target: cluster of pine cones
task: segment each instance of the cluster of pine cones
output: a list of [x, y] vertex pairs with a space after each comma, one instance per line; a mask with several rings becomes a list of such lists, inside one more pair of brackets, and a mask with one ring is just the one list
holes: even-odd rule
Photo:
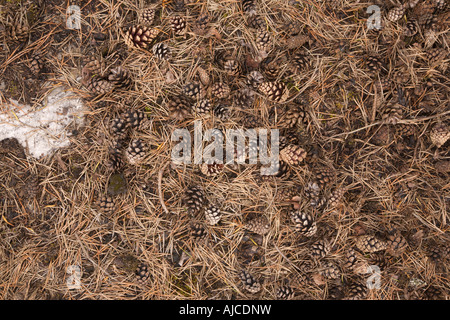
[[[246, 54], [217, 47], [211, 60], [199, 58], [194, 75], [179, 88], [174, 89], [162, 106], [173, 123], [182, 126], [188, 120], [214, 118], [226, 128], [226, 122], [237, 120], [242, 128], [261, 128], [269, 122], [270, 127], [280, 129], [280, 162], [276, 175], [256, 177], [262, 182], [288, 182], [276, 191], [275, 200], [291, 206], [286, 215], [294, 232], [304, 241], [315, 238], [309, 249], [311, 261], [316, 267], [310, 278], [299, 277], [301, 285], [306, 286], [311, 283], [322, 284], [327, 280], [338, 281], [345, 272], [356, 275], [349, 280], [345, 289], [339, 286], [329, 288], [328, 299], [365, 299], [369, 291], [360, 276], [370, 272], [369, 264], [375, 262], [381, 266], [388, 259], [401, 255], [408, 247], [408, 240], [399, 232], [390, 232], [382, 235], [363, 232], [354, 236], [352, 244], [343, 248], [332, 247], [330, 239], [319, 238], [318, 212], [336, 212], [341, 206], [349, 186], [333, 167], [315, 165], [312, 175], [303, 187], [290, 184], [295, 178], [291, 175], [315, 152], [302, 146], [299, 131], [308, 127], [311, 121], [306, 102], [293, 93], [285, 79], [308, 70], [312, 65], [312, 56], [308, 53], [315, 41], [296, 21], [288, 21], [282, 28], [283, 40], [275, 42], [264, 17], [260, 12], [255, 0], [242, 0], [240, 3], [248, 33], [254, 35], [253, 41], [245, 46]], [[181, 0], [172, 1], [173, 13], [168, 17], [161, 17], [167, 24], [155, 25], [155, 17], [159, 15], [158, 7], [145, 8], [138, 15], [138, 23], [122, 28], [121, 38], [130, 51], [137, 50], [154, 57], [156, 62], [162, 65], [171, 64], [173, 49], [167, 40], [177, 38], [181, 41], [190, 37], [220, 37], [211, 22], [209, 13], [197, 8], [195, 4], [187, 3], [195, 14], [193, 19], [185, 15], [186, 3]], [[405, 117], [408, 98], [399, 83], [400, 67], [392, 76], [388, 71], [388, 62], [375, 54], [367, 54], [364, 66], [379, 90], [385, 93], [388, 101], [379, 113], [382, 125], [395, 126], [401, 137], [414, 134], [409, 125], [400, 124]], [[116, 171], [124, 166], [124, 157], [131, 165], [139, 165], [145, 157], [147, 148], [139, 138], [129, 141], [124, 154], [120, 149], [127, 137], [127, 129], [143, 130], [149, 120], [144, 111], [132, 110], [111, 121], [110, 132], [116, 139], [109, 156], [109, 167]], [[404, 27], [405, 37], [413, 37], [419, 32], [430, 34], [442, 30], [441, 16], [448, 13], [441, 1], [412, 1], [388, 11], [385, 23], [396, 23], [405, 15], [411, 15]], [[237, 275], [245, 289], [253, 295], [261, 291], [262, 283], [244, 267], [263, 256], [261, 246], [263, 237], [271, 232], [271, 222], [263, 214], [247, 220], [243, 226], [248, 232], [242, 241], [238, 255], [245, 261]], [[106, 67], [101, 58], [87, 57], [83, 67], [83, 84], [93, 94], [103, 94], [117, 90], [127, 90], [135, 86], [131, 73], [121, 65]], [[223, 218], [222, 208], [208, 201], [207, 194], [200, 185], [191, 185], [184, 193], [183, 205], [194, 221], [189, 225], [191, 237], [197, 241], [208, 238], [208, 228], [221, 222]], [[438, 121], [430, 131], [430, 141], [439, 149], [450, 139], [450, 130], [444, 121]], [[436, 65], [445, 60], [448, 54], [444, 49], [428, 43], [422, 48], [430, 65]], [[200, 166], [200, 173], [209, 180], [225, 172], [227, 165], [206, 162]], [[274, 295], [281, 299], [289, 299], [295, 296], [296, 289], [287, 282], [280, 284]], [[97, 202], [103, 212], [110, 213], [115, 210], [114, 198], [102, 195]], [[266, 120], [252, 112], [257, 103], [266, 105], [271, 112]], [[141, 264], [136, 272], [140, 282], [149, 278], [148, 266]], [[345, 250], [341, 264], [329, 258], [331, 253]], [[439, 259], [448, 255], [447, 248], [439, 248]], [[300, 199], [308, 198], [308, 207], [301, 207]], [[431, 3], [425, 11], [423, 3]], [[216, 71], [214, 76], [209, 72], [211, 68]], [[247, 151], [258, 146], [249, 146]]]

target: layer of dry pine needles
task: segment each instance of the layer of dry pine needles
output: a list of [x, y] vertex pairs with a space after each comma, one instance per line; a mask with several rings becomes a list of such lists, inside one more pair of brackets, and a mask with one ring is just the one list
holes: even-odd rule
[[[49, 90], [63, 84], [83, 97], [87, 109], [85, 126], [71, 128], [71, 146], [39, 160], [31, 158], [14, 139], [0, 141], [0, 299], [449, 299], [449, 208], [450, 202], [448, 134], [449, 116], [449, 5], [444, 1], [431, 0], [409, 1], [299, 1], [261, 0], [79, 1], [82, 20], [80, 30], [66, 29], [66, 0], [34, 1], [0, 1], [2, 49], [0, 53], [1, 102], [13, 98], [37, 107]], [[301, 147], [297, 154], [290, 154], [278, 177], [260, 177], [259, 165], [229, 165], [202, 170], [201, 166], [171, 164], [172, 132], [180, 127], [193, 131], [194, 120], [202, 119], [204, 130], [250, 127], [278, 128], [286, 143]], [[375, 3], [381, 10], [382, 30], [368, 30], [366, 9]], [[381, 269], [380, 288], [369, 290], [366, 286], [372, 265]], [[214, 204], [218, 221], [205, 219], [205, 210]], [[196, 104], [189, 99], [210, 99], [210, 109]], [[80, 288], [70, 289], [69, 282], [80, 275]], [[248, 77], [252, 71], [260, 72], [263, 78]]]

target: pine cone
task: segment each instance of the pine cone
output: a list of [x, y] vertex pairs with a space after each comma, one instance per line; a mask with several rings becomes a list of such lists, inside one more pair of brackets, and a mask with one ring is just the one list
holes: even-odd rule
[[258, 30], [261, 29], [266, 29], [266, 22], [262, 16], [257, 14], [251, 14], [253, 15], [249, 15], [246, 21], [248, 27], [253, 28]]
[[124, 40], [127, 46], [134, 48], [138, 48], [147, 49], [152, 41], [157, 37], [160, 31], [155, 28], [151, 28], [147, 26], [141, 26], [132, 26], [125, 31], [124, 36]]
[[274, 81], [277, 80], [280, 74], [280, 70], [279, 65], [280, 67], [280, 62], [276, 60], [275, 60], [271, 57], [269, 57], [265, 59], [260, 63], [260, 68], [264, 74], [265, 78], [270, 81]]
[[415, 134], [415, 127], [414, 125], [402, 124], [397, 124], [395, 127], [396, 131], [396, 135], [403, 137], [407, 137], [411, 136]]
[[285, 148], [290, 145], [297, 145], [299, 142], [299, 138], [297, 132], [291, 130], [282, 134], [279, 138], [279, 149], [281, 150]]
[[188, 83], [183, 87], [183, 91], [185, 95], [195, 100], [197, 100], [203, 97], [204, 95], [204, 90], [200, 82], [195, 81], [193, 82]]
[[239, 277], [243, 283], [245, 289], [251, 293], [256, 293], [260, 291], [261, 289], [261, 284], [255, 280], [255, 279], [251, 274], [244, 270], [239, 273]]
[[366, 65], [369, 70], [369, 72], [374, 73], [378, 73], [387, 70], [384, 64], [380, 58], [372, 55], [369, 55], [366, 60]]
[[93, 76], [86, 81], [86, 89], [95, 94], [101, 95], [113, 91], [114, 87], [114, 84], [97, 76]]
[[390, 10], [389, 11], [386, 18], [390, 21], [394, 22], [400, 20], [403, 16], [406, 10], [404, 6], [398, 6], [396, 7], [395, 7]]
[[331, 208], [335, 208], [340, 204], [343, 197], [346, 191], [346, 188], [340, 187], [338, 188], [336, 188], [330, 195], [327, 201], [328, 207]]
[[246, 75], [246, 83], [249, 87], [254, 89], [258, 89], [259, 85], [263, 83], [264, 79], [264, 76], [259, 71], [255, 70], [253, 71], [252, 71]]
[[316, 181], [311, 181], [313, 182], [309, 182], [307, 186], [305, 187], [304, 191], [308, 199], [310, 199], [310, 205], [314, 207], [318, 205], [319, 199], [320, 189], [321, 189], [319, 185]]
[[409, 19], [404, 28], [404, 32], [405, 36], [410, 37], [412, 37], [418, 33], [419, 28], [417, 22], [414, 18], [410, 19]]
[[361, 300], [366, 298], [368, 293], [367, 286], [356, 282], [354, 282], [349, 286], [348, 293], [348, 299], [351, 300]]
[[329, 185], [333, 183], [336, 178], [336, 173], [334, 169], [328, 168], [322, 168], [314, 170], [316, 171], [316, 172], [314, 180], [317, 184], [319, 188], [319, 189], [323, 190], [324, 189]]
[[294, 36], [298, 35], [301, 31], [302, 27], [300, 23], [297, 21], [288, 21], [288, 22], [284, 24], [283, 29], [284, 33], [289, 36]]
[[22, 43], [28, 40], [30, 34], [30, 30], [28, 26], [24, 24], [16, 23], [8, 27], [7, 30], [7, 35], [10, 40], [16, 43]]
[[116, 209], [115, 202], [113, 198], [109, 196], [104, 195], [99, 197], [98, 198], [96, 204], [101, 212], [107, 214], [112, 214]]
[[183, 17], [179, 16], [175, 16], [170, 19], [170, 21], [171, 27], [174, 34], [174, 35], [178, 36], [184, 34], [186, 30], [186, 19]]
[[155, 44], [152, 49], [154, 55], [157, 59], [162, 60], [169, 60], [171, 57], [171, 51], [167, 44], [162, 42]]
[[187, 208], [189, 213], [194, 214], [201, 211], [206, 201], [205, 195], [202, 188], [199, 186], [193, 186], [186, 190], [184, 197], [184, 204]]
[[247, 229], [257, 234], [263, 235], [267, 234], [270, 230], [270, 224], [266, 217], [262, 216], [258, 216], [258, 217], [252, 219], [246, 222], [244, 226]]
[[168, 104], [168, 108], [170, 115], [170, 117], [175, 119], [179, 121], [182, 121], [189, 116], [190, 112], [188, 111], [192, 108], [190, 108], [190, 104], [184, 96], [179, 95], [179, 96], [172, 97]]
[[223, 82], [217, 82], [213, 84], [210, 89], [210, 93], [214, 100], [215, 99], [224, 99], [228, 97], [231, 91], [230, 87], [225, 83]]
[[276, 293], [276, 297], [281, 300], [288, 300], [294, 297], [294, 291], [290, 286], [284, 285], [280, 287], [278, 287]]
[[295, 225], [296, 230], [303, 235], [307, 237], [310, 237], [314, 235], [317, 231], [317, 226], [315, 220], [312, 216], [304, 212], [294, 211], [289, 214], [291, 215], [290, 216], [292, 221]]
[[279, 161], [279, 164], [276, 166], [274, 174], [265, 175], [261, 174], [261, 176], [260, 176], [263, 181], [270, 181], [274, 178], [279, 178], [283, 180], [289, 178], [290, 174], [290, 169], [288, 164], [282, 161]]
[[386, 107], [382, 116], [382, 120], [386, 123], [395, 125], [400, 120], [403, 118], [403, 108], [400, 104], [396, 103], [392, 104], [390, 104]]
[[371, 253], [380, 251], [384, 250], [388, 247], [387, 246], [386, 242], [379, 239], [371, 235], [362, 235], [357, 238], [355, 244], [357, 248], [363, 252]]
[[210, 113], [212, 107], [211, 103], [209, 99], [202, 99], [193, 105], [193, 112], [198, 115], [201, 116], [202, 116], [206, 115]]
[[141, 139], [135, 139], [130, 142], [130, 143], [125, 153], [125, 156], [130, 164], [135, 165], [139, 164], [145, 157], [146, 149]]
[[83, 69], [82, 71], [83, 77], [87, 77], [96, 76], [100, 78], [103, 78], [105, 74], [106, 66], [104, 61], [100, 58], [96, 56], [92, 55], [89, 55], [83, 58]]
[[281, 118], [277, 125], [281, 128], [293, 128], [301, 125], [306, 123], [307, 115], [303, 109], [299, 106], [295, 105], [290, 105], [286, 111], [281, 115]]
[[150, 277], [150, 272], [148, 266], [144, 263], [140, 263], [137, 267], [135, 273], [136, 277], [136, 281], [141, 284], [145, 284], [148, 280]]
[[291, 165], [296, 166], [300, 164], [306, 157], [307, 153], [304, 149], [297, 145], [292, 145], [292, 144], [287, 146], [280, 151], [280, 159], [285, 162]]
[[424, 300], [441, 300], [443, 299], [442, 294], [442, 292], [437, 288], [433, 286], [429, 286], [424, 292], [422, 298]]
[[147, 118], [144, 112], [137, 110], [131, 110], [124, 113], [123, 117], [123, 121], [124, 121], [127, 127], [134, 128], [134, 129], [143, 127], [143, 124], [146, 122]]
[[223, 121], [225, 121], [229, 119], [231, 115], [231, 111], [229, 106], [222, 104], [216, 105], [213, 111], [215, 117]]
[[429, 62], [430, 66], [436, 66], [442, 63], [443, 60], [447, 58], [448, 54], [448, 50], [447, 50], [443, 48], [438, 47], [434, 48], [430, 48], [426, 53], [426, 57]]
[[220, 209], [213, 205], [210, 205], [205, 211], [205, 215], [207, 223], [210, 225], [215, 225], [221, 220], [222, 214], [220, 210]]
[[271, 37], [269, 33], [264, 29], [259, 29], [256, 36], [256, 49], [261, 52], [269, 52], [271, 47]]
[[113, 137], [119, 140], [122, 140], [126, 135], [127, 122], [122, 118], [115, 118], [114, 120], [113, 118], [111, 125], [110, 130]]
[[438, 148], [442, 147], [447, 141], [450, 137], [450, 131], [448, 127], [445, 123], [441, 122], [438, 122], [432, 129], [430, 133], [430, 138], [432, 143]]
[[204, 14], [200, 14], [196, 20], [195, 25], [195, 33], [199, 35], [203, 35], [207, 34], [210, 20], [210, 17], [208, 13], [202, 13]]
[[338, 266], [334, 263], [330, 261], [326, 261], [322, 263], [322, 266], [320, 272], [318, 273], [324, 277], [324, 278], [329, 279], [331, 280], [340, 278], [341, 272]]
[[155, 16], [155, 9], [151, 8], [145, 8], [140, 14], [140, 20], [142, 23], [143, 24], [149, 26], [152, 24], [153, 24]]
[[293, 56], [292, 61], [292, 63], [297, 73], [301, 73], [302, 72], [308, 68], [310, 64], [310, 56], [304, 53], [297, 53]]
[[130, 72], [126, 69], [122, 67], [116, 67], [118, 68], [113, 68], [108, 76], [108, 80], [116, 87], [121, 88], [128, 88], [132, 85], [132, 80]]
[[204, 162], [201, 166], [201, 172], [206, 176], [215, 176], [222, 172], [224, 168], [224, 166], [223, 164], [213, 163], [211, 164], [205, 163]]
[[121, 151], [117, 148], [111, 148], [109, 152], [109, 157], [108, 161], [107, 166], [110, 170], [115, 171], [119, 170], [124, 165]]
[[237, 60], [233, 59], [228, 59], [223, 62], [223, 68], [229, 76], [237, 76], [241, 74], [242, 72], [242, 68], [240, 64]]
[[37, 53], [35, 53], [31, 55], [29, 64], [30, 70], [33, 74], [37, 75], [38, 74], [44, 69], [45, 65], [45, 57], [43, 54]]
[[259, 92], [264, 95], [270, 100], [271, 100], [275, 102], [283, 102], [287, 99], [289, 95], [289, 91], [283, 83], [279, 82], [262, 82], [258, 87]]
[[319, 240], [317, 241], [311, 245], [310, 249], [310, 253], [313, 258], [315, 259], [319, 259], [325, 257], [330, 251], [330, 244], [325, 240]]
[[344, 266], [349, 269], [352, 270], [354, 269], [358, 261], [358, 258], [357, 254], [353, 248], [348, 248], [345, 253], [345, 261]]
[[245, 109], [249, 109], [252, 107], [255, 100], [255, 95], [254, 91], [253, 91], [248, 88], [243, 88], [236, 92], [235, 99], [234, 99], [237, 106], [242, 108]]
[[397, 256], [407, 248], [408, 244], [406, 239], [400, 234], [395, 234], [397, 235], [392, 235], [388, 237], [387, 246], [387, 252], [394, 256]]
[[191, 226], [191, 233], [192, 237], [199, 239], [203, 239], [207, 236], [207, 232], [203, 225], [200, 223], [192, 223]]

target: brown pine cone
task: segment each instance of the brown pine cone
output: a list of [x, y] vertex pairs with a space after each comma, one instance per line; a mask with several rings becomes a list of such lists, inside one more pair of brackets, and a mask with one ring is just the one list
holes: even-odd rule
[[186, 20], [184, 17], [180, 16], [177, 15], [170, 18], [170, 22], [171, 28], [174, 34], [174, 35], [178, 36], [183, 34], [186, 32], [186, 28], [187, 24], [186, 25]]
[[257, 217], [252, 219], [246, 222], [244, 226], [248, 230], [257, 234], [263, 235], [267, 234], [270, 230], [270, 224], [268, 220], [265, 216], [259, 216]]
[[310, 65], [310, 57], [308, 54], [304, 53], [297, 53], [293, 56], [292, 61], [292, 65], [294, 66], [296, 73], [300, 73], [307, 69]]
[[9, 40], [16, 43], [22, 43], [28, 40], [30, 33], [30, 28], [25, 24], [17, 23], [15, 23], [6, 28], [6, 34]]
[[183, 91], [185, 95], [193, 99], [197, 100], [203, 97], [205, 93], [204, 90], [204, 89], [201, 83], [196, 81], [195, 81], [187, 83], [183, 88]]
[[150, 276], [150, 272], [147, 264], [143, 263], [140, 263], [137, 267], [135, 271], [136, 279], [137, 282], [141, 284], [144, 284], [149, 280]]
[[290, 214], [290, 217], [292, 221], [295, 225], [296, 230], [303, 235], [307, 237], [310, 237], [317, 233], [317, 225], [315, 219], [310, 215], [308, 213], [296, 211], [292, 211]]
[[256, 7], [255, 0], [241, 0], [242, 9], [245, 14], [250, 15], [255, 14], [256, 12]]
[[406, 10], [406, 9], [403, 5], [392, 8], [393, 9], [389, 10], [386, 18], [390, 21], [394, 22], [400, 20], [403, 16]]
[[355, 244], [357, 248], [363, 252], [371, 253], [381, 251], [386, 249], [387, 248], [387, 244], [386, 242], [375, 237], [371, 235], [363, 235], [358, 237], [357, 238]]
[[222, 82], [215, 82], [210, 88], [210, 93], [212, 98], [215, 99], [223, 99], [227, 98], [230, 94], [231, 90], [229, 86], [226, 83]]
[[316, 174], [315, 175], [314, 182], [318, 184], [319, 189], [323, 190], [325, 188], [329, 185], [333, 183], [333, 182], [336, 178], [336, 172], [334, 169], [328, 168], [317, 168], [319, 169], [315, 169]]
[[37, 53], [32, 54], [30, 58], [29, 63], [30, 70], [33, 74], [37, 75], [38, 74], [44, 69], [46, 60], [44, 55], [40, 53], [36, 52]]
[[130, 87], [132, 83], [132, 79], [131, 74], [128, 70], [122, 67], [112, 68], [108, 76], [108, 79], [115, 87], [120, 88], [128, 88]]
[[87, 90], [89, 90], [91, 93], [100, 95], [108, 93], [114, 90], [114, 84], [109, 81], [96, 76], [93, 76], [87, 80], [85, 85]]
[[289, 91], [283, 83], [274, 81], [276, 82], [265, 82], [261, 83], [258, 87], [259, 92], [264, 95], [270, 100], [271, 100], [275, 102], [283, 102], [287, 99], [289, 95]]
[[93, 55], [89, 55], [83, 58], [83, 67], [82, 71], [83, 77], [87, 77], [96, 76], [103, 78], [105, 74], [106, 66], [105, 62], [99, 57]]
[[442, 122], [438, 122], [432, 129], [430, 133], [430, 138], [432, 143], [438, 148], [439, 148], [445, 144], [450, 137], [450, 132], [449, 128], [446, 124]]
[[426, 56], [428, 61], [431, 66], [436, 66], [442, 63], [443, 60], [447, 58], [448, 54], [448, 50], [444, 48], [437, 47], [435, 48], [431, 48], [426, 52]]
[[318, 259], [323, 258], [330, 252], [330, 245], [328, 241], [321, 239], [323, 240], [319, 240], [312, 244], [310, 248], [310, 254], [314, 259]]
[[307, 115], [305, 111], [300, 106], [296, 105], [290, 105], [286, 111], [281, 115], [280, 120], [277, 125], [282, 128], [293, 128], [301, 125], [306, 123], [307, 119]]
[[261, 72], [257, 71], [258, 70], [253, 70], [246, 75], [246, 85], [253, 89], [258, 89], [259, 85], [263, 83], [264, 79], [264, 77]]
[[265, 20], [261, 15], [255, 14], [251, 15], [250, 14], [246, 20], [246, 23], [248, 27], [253, 28], [258, 30], [261, 29], [266, 29], [266, 27], [267, 25]]
[[127, 122], [122, 118], [116, 118], [112, 120], [110, 128], [111, 133], [115, 139], [121, 140], [121, 139], [125, 138], [126, 134]]
[[378, 57], [373, 55], [369, 55], [366, 59], [366, 65], [370, 73], [379, 73], [387, 70], [382, 60]]
[[319, 274], [323, 276], [324, 278], [329, 279], [331, 280], [340, 278], [341, 272], [338, 266], [334, 263], [330, 261], [326, 261], [324, 262], [323, 262], [319, 272]]
[[395, 126], [396, 134], [397, 135], [403, 137], [407, 137], [411, 136], [415, 134], [415, 127], [414, 125], [402, 124], [398, 124]]
[[256, 293], [260, 291], [261, 289], [261, 284], [258, 282], [256, 280], [250, 273], [244, 270], [239, 273], [239, 277], [240, 279], [243, 283], [245, 289], [251, 293]]
[[253, 91], [248, 88], [243, 88], [235, 92], [235, 99], [234, 99], [237, 106], [243, 109], [249, 109], [252, 107], [255, 100], [255, 95], [254, 91]]
[[382, 116], [382, 120], [386, 123], [395, 125], [400, 120], [403, 118], [403, 106], [397, 103], [393, 103], [388, 105], [387, 105]]
[[220, 210], [220, 209], [213, 205], [210, 205], [205, 211], [205, 216], [206, 220], [209, 225], [215, 225], [221, 220], [222, 214]]
[[133, 165], [136, 165], [140, 163], [145, 157], [146, 152], [146, 148], [142, 140], [140, 139], [133, 139], [130, 143], [128, 147], [125, 152], [125, 156], [129, 163]]
[[212, 108], [212, 105], [210, 100], [208, 99], [202, 99], [194, 104], [193, 107], [193, 112], [198, 115], [200, 116], [204, 116], [209, 114]]
[[124, 163], [122, 153], [118, 148], [115, 147], [110, 149], [109, 154], [107, 165], [108, 169], [114, 171], [116, 171], [123, 167]]
[[206, 198], [203, 189], [199, 186], [193, 186], [186, 190], [183, 200], [185, 206], [187, 207], [189, 213], [193, 214], [194, 213], [200, 212], [203, 208], [203, 207], [206, 202]]
[[366, 285], [356, 282], [352, 283], [351, 283], [348, 289], [348, 299], [351, 300], [359, 300], [366, 299], [368, 293], [368, 289]]
[[171, 57], [171, 51], [167, 44], [163, 42], [161, 42], [156, 44], [152, 47], [152, 51], [155, 57], [160, 60], [169, 60]]
[[191, 236], [197, 239], [204, 239], [207, 235], [207, 231], [204, 226], [200, 223], [192, 223], [190, 227], [191, 229]]
[[101, 196], [97, 198], [96, 204], [101, 212], [106, 213], [104, 214], [109, 214], [113, 213], [116, 209], [116, 207], [114, 199], [112, 197], [104, 195]]
[[270, 34], [267, 30], [263, 29], [261, 29], [257, 32], [256, 39], [256, 49], [261, 52], [269, 52], [271, 48], [271, 38]]
[[398, 234], [392, 235], [388, 237], [387, 246], [387, 252], [392, 255], [394, 256], [398, 256], [400, 254], [407, 248], [408, 244], [408, 243], [405, 237], [403, 237], [399, 232]]
[[412, 37], [418, 33], [419, 28], [417, 22], [414, 18], [410, 18], [412, 19], [408, 19], [408, 21], [405, 25], [403, 31], [406, 37]]
[[212, 163], [213, 164], [203, 163], [201, 166], [201, 172], [206, 176], [215, 176], [219, 174], [223, 171], [224, 167], [224, 164]]
[[282, 149], [279, 154], [280, 156], [280, 160], [281, 160], [289, 164], [294, 166], [298, 165], [306, 158], [307, 154], [307, 153], [304, 149], [297, 145], [293, 145], [291, 144]]
[[155, 28], [151, 28], [147, 26], [141, 26], [132, 26], [127, 29], [124, 33], [124, 40], [127, 46], [131, 48], [138, 48], [147, 49], [152, 41], [157, 37], [160, 31]]
[[289, 286], [285, 285], [282, 286], [277, 288], [276, 293], [276, 297], [281, 300], [288, 300], [294, 297], [295, 293], [293, 289]]
[[155, 16], [156, 11], [152, 8], [146, 8], [140, 12], [140, 19], [142, 23], [143, 24], [148, 26], [152, 24], [153, 24]]
[[344, 195], [346, 191], [346, 188], [342, 187], [338, 187], [331, 193], [327, 201], [327, 204], [329, 208], [336, 208], [341, 202]]
[[180, 96], [175, 96], [171, 98], [171, 99], [168, 103], [168, 110], [170, 114], [170, 117], [176, 119], [174, 120], [183, 121], [189, 116], [190, 112], [189, 110], [191, 109], [189, 101], [183, 96], [179, 95]]

